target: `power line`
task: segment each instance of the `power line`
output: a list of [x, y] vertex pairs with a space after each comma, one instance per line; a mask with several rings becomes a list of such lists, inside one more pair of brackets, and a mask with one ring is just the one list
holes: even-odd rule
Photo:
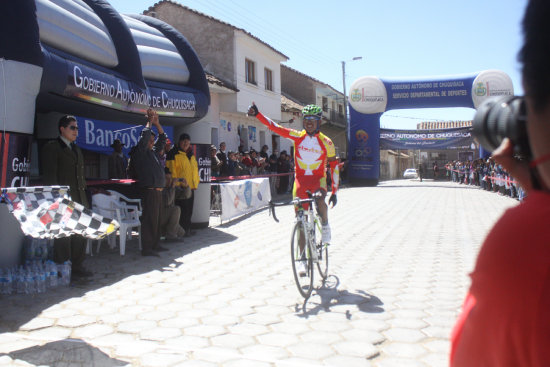
[[[274, 25], [258, 14], [251, 14], [251, 9], [246, 9], [237, 4], [233, 3], [233, 7], [228, 7], [224, 2], [214, 3], [210, 0], [203, 0], [201, 4], [207, 8], [210, 14], [216, 14], [219, 19], [244, 30], [252, 34], [264, 34], [266, 38], [264, 42], [278, 46], [271, 46], [278, 49], [283, 53], [288, 53], [288, 49], [294, 54], [313, 63], [331, 65], [336, 65], [337, 61], [333, 59], [330, 55], [326, 54], [320, 49], [315, 49], [311, 46], [302, 44], [297, 41], [294, 35], [282, 31], [280, 27]], [[242, 11], [238, 12], [234, 9], [239, 9]], [[248, 14], [245, 19], [243, 14]], [[257, 18], [261, 23], [256, 22]], [[257, 32], [254, 30], [262, 30]]]

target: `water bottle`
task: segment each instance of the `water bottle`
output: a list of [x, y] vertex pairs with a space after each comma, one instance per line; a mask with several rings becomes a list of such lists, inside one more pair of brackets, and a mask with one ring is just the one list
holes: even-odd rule
[[36, 261], [33, 263], [32, 270], [34, 275], [35, 281], [36, 292], [41, 293], [45, 292], [45, 285], [46, 277], [43, 264], [42, 265], [42, 261]]
[[0, 294], [10, 294], [8, 284], [8, 275], [7, 270], [5, 271], [2, 269], [0, 269]]
[[25, 273], [25, 281], [24, 279], [25, 285], [25, 293], [27, 294], [31, 294], [36, 293], [36, 278], [35, 274], [32, 270], [31, 268], [27, 268], [26, 272]]
[[18, 267], [14, 266], [11, 271], [12, 277], [12, 293], [15, 294], [17, 293], [17, 286], [18, 282], [17, 275], [17, 268]]
[[38, 291], [39, 281], [39, 272], [37, 262], [35, 259], [33, 262], [27, 265], [27, 272], [30, 273], [30, 283], [29, 292], [30, 294], [39, 292]]
[[5, 287], [5, 294], [12, 294], [14, 291], [14, 286], [13, 288], [14, 280], [12, 270], [8, 268], [7, 270], [6, 268], [6, 279], [7, 281]]
[[53, 256], [54, 252], [53, 249], [53, 245], [54, 241], [52, 240], [46, 240], [47, 254], [47, 260], [53, 261]]
[[47, 286], [52, 288], [57, 286], [58, 284], [58, 273], [57, 266], [53, 261], [49, 260], [48, 260], [46, 264], [46, 270], [48, 275], [47, 280], [48, 278]]
[[20, 266], [17, 271], [17, 276], [16, 274], [17, 279], [17, 283], [16, 287], [17, 291], [18, 294], [22, 294], [26, 293], [26, 283], [25, 274], [24, 270], [22, 266]]
[[42, 269], [37, 275], [38, 280], [37, 281], [37, 291], [38, 293], [42, 293], [46, 292], [46, 272]]
[[68, 285], [70, 284], [71, 272], [71, 262], [69, 261], [65, 261], [61, 266], [61, 277], [60, 284], [63, 285]]

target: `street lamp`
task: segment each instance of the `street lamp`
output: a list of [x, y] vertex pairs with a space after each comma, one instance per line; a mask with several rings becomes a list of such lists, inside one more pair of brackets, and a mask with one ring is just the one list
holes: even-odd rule
[[[345, 67], [346, 61], [341, 61], [342, 65], [343, 90], [344, 100], [344, 117], [345, 121], [346, 143], [346, 153], [348, 153], [347, 150], [349, 150], [349, 141], [350, 143], [349, 135], [348, 116], [347, 97], [346, 90], [345, 71]], [[350, 60], [347, 61], [353, 61], [360, 60], [363, 58], [360, 56], [358, 57], [354, 57]]]

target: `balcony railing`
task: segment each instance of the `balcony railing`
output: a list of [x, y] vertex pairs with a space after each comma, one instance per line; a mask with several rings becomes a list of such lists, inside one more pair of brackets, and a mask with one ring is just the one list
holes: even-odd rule
[[345, 119], [343, 113], [342, 114], [336, 111], [330, 111], [329, 115], [330, 119], [330, 122], [340, 125], [345, 126]]

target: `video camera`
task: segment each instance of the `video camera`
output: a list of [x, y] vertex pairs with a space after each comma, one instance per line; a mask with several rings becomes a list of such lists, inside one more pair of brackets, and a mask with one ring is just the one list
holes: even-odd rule
[[473, 122], [473, 135], [484, 148], [492, 152], [497, 148], [506, 137], [510, 139], [514, 146], [514, 154], [519, 157], [527, 159], [531, 159], [531, 151], [528, 139], [526, 126], [527, 120], [525, 102], [523, 97], [515, 96], [506, 96], [502, 97], [492, 97], [483, 102], [479, 107], [475, 115]]

